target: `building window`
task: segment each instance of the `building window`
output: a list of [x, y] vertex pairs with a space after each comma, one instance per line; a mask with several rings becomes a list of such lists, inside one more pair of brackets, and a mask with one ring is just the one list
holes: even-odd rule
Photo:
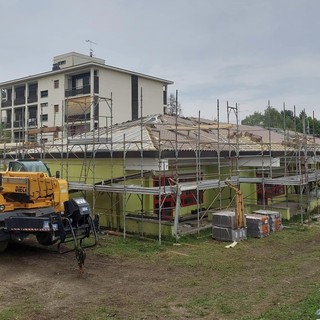
[[8, 93], [7, 89], [1, 89], [1, 101], [7, 101], [8, 99], [8, 94], [6, 93]]
[[55, 105], [54, 106], [54, 111], [55, 113], [59, 112], [59, 105], [57, 104]]
[[12, 88], [7, 88], [9, 89], [1, 89], [1, 95], [2, 107], [9, 106], [11, 106], [12, 102]]
[[37, 119], [35, 118], [29, 118], [28, 121], [28, 126], [36, 126], [37, 124]]
[[48, 90], [44, 90], [40, 92], [40, 94], [41, 98], [48, 97]]
[[36, 142], [37, 140], [37, 135], [33, 134], [30, 135], [29, 133], [28, 137], [28, 141], [31, 142]]
[[36, 83], [32, 84], [29, 84], [28, 87], [28, 103], [32, 103], [37, 101], [38, 99], [38, 84]]
[[68, 87], [65, 92], [66, 97], [79, 95], [88, 94], [89, 94], [91, 89], [90, 84], [90, 72], [86, 72], [88, 73], [84, 73], [71, 76], [68, 80]]
[[48, 107], [48, 103], [42, 103], [40, 104], [41, 108]]
[[54, 87], [55, 89], [59, 88], [59, 80], [54, 80]]
[[82, 78], [78, 78], [77, 80], [76, 78], [76, 89], [84, 88], [83, 87], [83, 79]]
[[28, 108], [28, 116], [27, 123], [28, 121], [28, 126], [36, 126], [37, 124], [37, 106], [31, 106], [29, 107]]
[[24, 127], [25, 123], [25, 109], [23, 108], [16, 108], [14, 111], [14, 127], [16, 128], [20, 127]]
[[94, 74], [94, 93], [97, 93], [98, 95], [99, 91], [99, 80], [98, 71], [95, 71]]
[[139, 115], [139, 111], [138, 108], [139, 104], [138, 99], [138, 76], [134, 75], [131, 75], [131, 120], [135, 120], [138, 119]]
[[163, 86], [163, 104], [166, 106], [168, 104], [167, 93], [167, 86]]
[[25, 86], [18, 86], [20, 87], [15, 87], [15, 98], [14, 105], [16, 105], [25, 104], [26, 100], [25, 99]]
[[42, 114], [40, 117], [41, 122], [45, 122], [48, 121], [48, 114]]

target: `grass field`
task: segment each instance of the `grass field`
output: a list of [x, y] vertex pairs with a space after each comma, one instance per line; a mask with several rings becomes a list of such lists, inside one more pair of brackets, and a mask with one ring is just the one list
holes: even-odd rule
[[145, 265], [149, 265], [151, 270], [155, 270], [160, 266], [165, 267], [170, 275], [170, 270], [179, 270], [179, 275], [174, 278], [167, 287], [162, 283], [155, 285], [167, 293], [168, 300], [142, 306], [146, 315], [150, 311], [154, 316], [164, 318], [191, 318], [260, 320], [289, 319], [316, 319], [315, 313], [320, 307], [320, 276], [318, 269], [320, 258], [320, 229], [318, 225], [314, 224], [309, 226], [292, 225], [263, 239], [249, 239], [239, 243], [233, 248], [225, 249], [226, 243], [213, 241], [209, 235], [204, 235], [199, 239], [193, 237], [183, 238], [179, 244], [170, 243], [158, 246], [156, 242], [117, 238], [108, 239], [108, 243], [95, 250], [95, 254], [124, 259]]

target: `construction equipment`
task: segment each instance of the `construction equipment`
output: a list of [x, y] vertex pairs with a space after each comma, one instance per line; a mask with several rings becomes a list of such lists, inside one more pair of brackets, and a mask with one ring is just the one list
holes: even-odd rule
[[[75, 250], [77, 260], [80, 268], [84, 266], [85, 254], [84, 247], [93, 246], [97, 243], [97, 233], [96, 229], [97, 221], [93, 220], [90, 214], [90, 206], [84, 198], [79, 198], [69, 199], [68, 184], [66, 180], [59, 179], [57, 173], [56, 177], [52, 177], [49, 169], [42, 161], [36, 160], [16, 160], [10, 162], [8, 168], [5, 172], [0, 173], [0, 252], [5, 250], [10, 240], [21, 240], [32, 234], [35, 235], [40, 244], [47, 246], [57, 243], [59, 252], [63, 253]], [[92, 232], [94, 235], [94, 242], [90, 245], [84, 246], [83, 240], [89, 237]], [[62, 251], [61, 243], [73, 242], [73, 247]]]
[[231, 184], [229, 180], [225, 180], [225, 184], [236, 192], [235, 211], [235, 215], [237, 226], [237, 228], [245, 228], [246, 226], [244, 211], [244, 206], [243, 195], [240, 189], [235, 186]]

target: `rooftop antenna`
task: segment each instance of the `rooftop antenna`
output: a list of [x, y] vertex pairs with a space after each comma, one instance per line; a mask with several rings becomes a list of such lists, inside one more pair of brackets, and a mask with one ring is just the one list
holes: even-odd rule
[[90, 40], [86, 40], [84, 41], [89, 42], [90, 46], [90, 57], [93, 57], [93, 51], [92, 46], [93, 44], [97, 45], [98, 44]]

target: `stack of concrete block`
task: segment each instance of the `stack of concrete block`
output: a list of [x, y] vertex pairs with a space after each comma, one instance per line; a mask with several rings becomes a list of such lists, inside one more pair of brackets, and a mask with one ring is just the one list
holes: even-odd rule
[[240, 241], [246, 239], [247, 235], [247, 231], [246, 228], [237, 228], [237, 223], [235, 213], [231, 211], [223, 211], [219, 212], [213, 213], [213, 226], [212, 237], [217, 240], [224, 241]]
[[249, 237], [253, 237], [260, 238], [268, 236], [270, 231], [269, 222], [269, 217], [265, 215], [253, 214], [248, 214], [246, 215], [247, 235]]
[[283, 227], [282, 226], [282, 220], [281, 213], [277, 211], [269, 210], [255, 210], [257, 211], [253, 211], [253, 213], [261, 215], [264, 215], [269, 217], [269, 222], [270, 232], [275, 231], [281, 231]]

